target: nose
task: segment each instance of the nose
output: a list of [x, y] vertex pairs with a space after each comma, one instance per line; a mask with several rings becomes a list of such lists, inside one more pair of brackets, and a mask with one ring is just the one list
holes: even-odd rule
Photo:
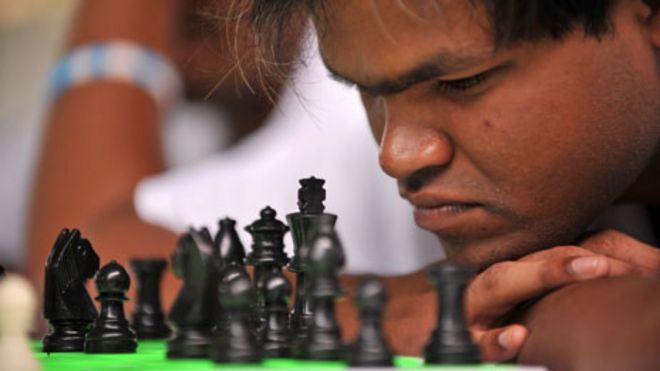
[[422, 179], [415, 180], [416, 175], [428, 173], [430, 169], [444, 168], [452, 159], [454, 150], [449, 138], [444, 132], [432, 126], [428, 126], [424, 122], [416, 123], [409, 120], [398, 120], [390, 113], [381, 138], [379, 159], [382, 169], [389, 175], [408, 185], [419, 183]]

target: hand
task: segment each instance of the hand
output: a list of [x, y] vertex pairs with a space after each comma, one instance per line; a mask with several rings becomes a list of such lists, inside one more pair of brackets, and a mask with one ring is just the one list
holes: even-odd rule
[[467, 317], [473, 337], [482, 349], [482, 358], [487, 361], [504, 361], [514, 358], [523, 345], [528, 333], [524, 326], [517, 324], [498, 326], [516, 306], [549, 291], [572, 283], [596, 278], [626, 275], [660, 275], [660, 249], [645, 244], [617, 231], [607, 230], [589, 236], [573, 246], [560, 246], [536, 252], [515, 261], [500, 262], [491, 266], [476, 277], [469, 285], [466, 299]]

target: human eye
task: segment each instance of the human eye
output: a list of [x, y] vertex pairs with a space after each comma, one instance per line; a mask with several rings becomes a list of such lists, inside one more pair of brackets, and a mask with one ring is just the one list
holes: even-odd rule
[[436, 80], [436, 87], [441, 93], [445, 93], [449, 94], [454, 93], [466, 93], [472, 90], [477, 88], [481, 85], [487, 80], [490, 75], [491, 71], [488, 71], [481, 73], [464, 78], [450, 80]]

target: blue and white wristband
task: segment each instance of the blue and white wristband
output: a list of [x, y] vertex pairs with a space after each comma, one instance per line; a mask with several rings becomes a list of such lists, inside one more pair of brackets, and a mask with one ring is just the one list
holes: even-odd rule
[[61, 58], [52, 73], [49, 85], [49, 95], [51, 100], [55, 99], [67, 90], [83, 84], [99, 80], [120, 81], [141, 87], [152, 97], [159, 107], [167, 107], [182, 94], [182, 79], [176, 68], [167, 58], [156, 52], [139, 44], [126, 41], [114, 40], [100, 43], [84, 45], [73, 50]]

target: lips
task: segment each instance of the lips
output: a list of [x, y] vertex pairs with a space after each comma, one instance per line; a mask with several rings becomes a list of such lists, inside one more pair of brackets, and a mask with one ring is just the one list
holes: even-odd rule
[[484, 209], [484, 205], [480, 203], [462, 197], [424, 193], [406, 194], [402, 195], [409, 200], [414, 207], [414, 214], [415, 222], [422, 228], [437, 233], [450, 235], [477, 232], [480, 228], [480, 223], [486, 222], [487, 214]]

